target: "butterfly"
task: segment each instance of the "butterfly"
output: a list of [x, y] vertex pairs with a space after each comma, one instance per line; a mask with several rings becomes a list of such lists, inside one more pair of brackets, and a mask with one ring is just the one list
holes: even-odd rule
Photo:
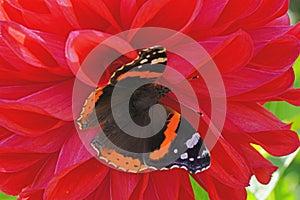
[[[199, 134], [195, 129], [180, 113], [165, 105], [160, 104], [159, 100], [167, 95], [172, 90], [157, 83], [157, 80], [161, 77], [165, 70], [167, 62], [167, 50], [160, 46], [155, 46], [139, 51], [137, 58], [132, 61], [118, 68], [112, 75], [108, 83], [105, 87], [95, 89], [87, 98], [77, 121], [79, 129], [83, 130], [97, 126], [101, 126], [102, 131], [93, 138], [91, 145], [97, 153], [97, 156], [108, 164], [120, 170], [136, 173], [153, 170], [159, 170], [177, 168], [183, 168], [194, 174], [207, 169], [210, 165], [210, 154]], [[159, 104], [164, 108], [165, 112], [152, 112], [151, 107]], [[146, 129], [137, 130], [128, 126], [133, 121], [137, 126], [144, 127], [151, 125]], [[146, 137], [152, 130], [156, 130], [154, 135]], [[129, 132], [133, 133], [138, 132], [135, 136], [127, 133]], [[125, 113], [127, 107], [129, 118]], [[157, 130], [158, 124], [161, 124], [161, 128]], [[140, 87], [134, 88], [137, 83]], [[113, 92], [118, 91], [116, 96]], [[123, 130], [126, 128], [127, 132]]]

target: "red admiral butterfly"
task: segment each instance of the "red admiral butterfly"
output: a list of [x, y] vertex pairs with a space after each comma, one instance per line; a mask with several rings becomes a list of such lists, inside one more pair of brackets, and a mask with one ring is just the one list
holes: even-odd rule
[[[123, 97], [128, 91], [128, 85], [124, 84], [133, 80], [143, 83], [145, 80], [147, 83], [135, 90], [131, 96], [129, 103], [129, 112], [132, 119], [122, 119], [125, 121], [133, 120], [138, 126], [146, 126], [151, 120], [149, 110], [153, 105], [157, 104], [160, 99], [170, 92], [170, 89], [156, 83], [155, 82], [164, 72], [167, 61], [167, 56], [166, 49], [160, 46], [156, 46], [140, 51], [138, 57], [130, 63], [124, 65], [115, 71], [106, 87], [97, 89], [91, 93], [85, 102], [79, 118], [77, 122], [81, 130], [100, 125], [102, 130], [91, 142], [92, 147], [98, 152], [98, 157], [115, 167], [124, 171], [133, 172], [140, 172], [152, 169], [170, 169], [175, 167], [184, 168], [191, 173], [196, 173], [202, 171], [210, 166], [210, 155], [199, 134], [180, 114], [171, 108], [163, 105], [167, 113], [167, 118], [161, 130], [151, 137], [143, 137], [143, 133], [140, 133], [141, 137], [136, 137], [126, 134], [117, 124], [113, 116], [111, 103], [113, 90], [117, 87], [122, 87], [117, 97], [120, 103], [117, 107], [122, 111], [126, 105], [122, 104]], [[95, 109], [96, 117], [91, 114]], [[148, 83], [151, 78], [152, 83]], [[158, 118], [162, 116], [154, 116]]]

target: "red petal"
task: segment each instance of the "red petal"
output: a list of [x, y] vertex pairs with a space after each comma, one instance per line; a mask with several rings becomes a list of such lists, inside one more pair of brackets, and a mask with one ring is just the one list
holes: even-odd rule
[[[253, 46], [251, 37], [246, 33], [242, 31], [238, 31], [230, 36], [233, 37], [226, 41], [223, 41], [223, 43], [222, 47], [217, 50], [217, 55], [213, 56], [215, 64], [216, 64], [222, 74], [230, 72], [246, 65], [250, 60], [252, 58]], [[236, 49], [240, 49], [237, 52]]]
[[194, 177], [207, 191], [211, 200], [218, 200], [229, 199], [242, 200], [246, 199], [247, 195], [246, 191], [244, 187], [231, 187], [226, 185], [205, 173], [199, 173], [199, 175]]
[[143, 174], [141, 179], [138, 184], [136, 188], [133, 192], [130, 198], [130, 200], [143, 199], [143, 195], [147, 187], [149, 179], [149, 174], [147, 173], [145, 174]]
[[263, 0], [265, 1], [260, 1], [259, 5], [253, 14], [233, 24], [232, 26], [233, 30], [241, 24], [245, 27], [252, 27], [262, 25], [267, 23], [283, 15], [287, 12], [288, 8], [289, 1], [287, 0]]
[[[71, 29], [71, 27], [65, 18], [60, 10], [56, 1], [44, 2], [46, 1], [38, 1], [34, 3], [30, 1], [25, 0], [19, 1], [5, 1], [1, 6], [10, 20], [17, 22], [32, 29], [39, 30], [52, 33], [61, 34], [67, 34]], [[57, 23], [58, 20], [61, 23]]]
[[[151, 200], [170, 199], [179, 199], [179, 194], [182, 187], [190, 191], [192, 190], [190, 181], [187, 172], [181, 169], [172, 169], [174, 170], [166, 171], [157, 171], [149, 174], [149, 182], [146, 191], [145, 191], [143, 199], [147, 200]], [[192, 196], [190, 196], [185, 198], [189, 199], [193, 199], [194, 197]], [[191, 192], [187, 193], [190, 194], [194, 194]]]
[[299, 39], [300, 39], [300, 23], [296, 24], [289, 32], [289, 34], [294, 35]]
[[269, 26], [257, 27], [255, 28], [247, 31], [251, 36], [253, 40], [255, 49], [255, 54], [265, 46], [266, 44], [275, 39], [282, 36], [287, 33], [290, 29], [290, 27], [288, 26], [275, 26], [267, 25]]
[[245, 103], [241, 104], [241, 103], [232, 102], [228, 105], [227, 116], [228, 120], [229, 120], [242, 130], [246, 132], [256, 132], [274, 130], [279, 130], [286, 126], [286, 124], [282, 123], [277, 117], [267, 110], [260, 105], [259, 105], [255, 103]]
[[55, 175], [55, 177], [51, 180], [49, 184], [45, 190], [44, 198], [45, 200], [60, 199], [70, 200], [77, 199], [82, 199], [88, 196], [92, 192], [93, 192], [98, 185], [103, 181], [108, 171], [107, 167], [99, 163], [99, 161], [95, 159], [90, 159], [77, 167], [73, 169]]
[[294, 82], [294, 73], [292, 68], [277, 78], [249, 92], [230, 98], [229, 99], [229, 100], [248, 101], [261, 101], [261, 100], [280, 95], [293, 86]]
[[[232, 133], [231, 129], [227, 131], [223, 131], [223, 134], [227, 141], [229, 141], [240, 154], [247, 163], [247, 164], [251, 170], [251, 171], [257, 178], [261, 183], [267, 183], [270, 181], [272, 173], [277, 169], [271, 162], [266, 159], [260, 154], [251, 146], [250, 147], [250, 143], [256, 143], [253, 139], [248, 136], [252, 134], [248, 134], [243, 132], [244, 131], [238, 130], [234, 130]], [[270, 138], [267, 139], [270, 140]]]
[[170, 2], [170, 0], [164, 1], [163, 2], [158, 0], [150, 0], [143, 4], [143, 5], [138, 11], [131, 25], [131, 28], [138, 28], [142, 27], [148, 22], [154, 18], [162, 9], [165, 6]]
[[58, 151], [59, 151], [63, 144], [70, 135], [69, 133], [73, 132], [74, 127], [73, 122], [69, 124], [48, 132], [38, 137], [26, 137], [15, 134], [12, 135], [2, 140], [1, 141], [0, 152], [3, 153], [13, 152], [20, 153], [28, 152], [45, 153], [52, 153]]
[[61, 1], [57, 1], [57, 3], [60, 9], [68, 23], [76, 30], [76, 29], [80, 29], [80, 25], [79, 24], [73, 8], [72, 4], [70, 0], [59, 0]]
[[194, 198], [194, 193], [193, 189], [189, 183], [189, 186], [188, 187], [184, 185], [182, 185], [179, 192], [178, 199], [194, 199], [195, 197]]
[[32, 200], [43, 199], [43, 196], [44, 190], [40, 189], [41, 190], [35, 190], [27, 191], [20, 193], [17, 200], [24, 200], [24, 199], [28, 200]]
[[136, 1], [132, 1], [122, 0], [120, 2], [120, 19], [124, 29], [126, 30], [129, 29], [132, 22], [138, 10], [138, 6]]
[[32, 82], [42, 82], [46, 83], [53, 82], [66, 79], [65, 75], [68, 73], [65, 69], [61, 70], [61, 68], [48, 68], [45, 66], [41, 67], [33, 66], [29, 64], [22, 58], [20, 58], [9, 48], [10, 44], [6, 45], [2, 37], [0, 35], [0, 46], [1, 50], [0, 52], [1, 74], [0, 72], [1, 79], [0, 84], [5, 86], [12, 85], [19, 85], [17, 84], [26, 85]]
[[225, 83], [226, 92], [227, 96], [233, 96], [244, 93], [257, 88], [264, 84], [265, 84], [275, 79], [280, 76], [283, 72], [267, 72], [265, 71], [248, 68], [242, 68], [241, 70], [235, 71], [229, 74], [225, 74], [223, 77], [224, 85]]
[[94, 192], [89, 195], [89, 196], [84, 199], [86, 200], [100, 200], [98, 199], [105, 200], [111, 200], [110, 185], [110, 180], [109, 171], [107, 176], [106, 174], [106, 176], [99, 185]]
[[56, 60], [47, 49], [47, 43], [35, 33], [17, 24], [9, 22], [1, 22], [1, 32], [6, 43], [16, 55], [24, 61], [36, 68], [42, 68], [55, 74], [66, 75], [67, 74], [64, 68], [61, 68]]
[[57, 153], [56, 155], [54, 154], [53, 156], [49, 156], [49, 158], [45, 160], [38, 171], [34, 174], [29, 175], [32, 177], [36, 177], [32, 180], [32, 184], [23, 189], [21, 193], [19, 193], [19, 197], [18, 199], [26, 198], [35, 200], [36, 199], [42, 199], [43, 194], [45, 190], [40, 188], [45, 188], [49, 181], [53, 176], [56, 164], [57, 157]]
[[244, 2], [237, 0], [230, 0], [232, 1], [228, 1], [228, 2], [215, 26], [221, 26], [227, 25], [227, 26], [236, 21], [239, 19], [243, 18], [250, 15], [251, 14], [256, 10], [259, 5], [260, 1], [256, 0], [252, 1], [242, 1]]
[[219, 138], [219, 142], [217, 142], [211, 151], [211, 167], [204, 173], [207, 173], [214, 177], [224, 184], [231, 186], [239, 187], [243, 187], [248, 186], [249, 180], [251, 175], [250, 170], [242, 156], [222, 138]]
[[101, 1], [85, 0], [83, 1], [74, 2], [73, 5], [74, 10], [80, 24], [83, 29], [95, 29], [103, 31], [105, 31], [105, 27], [109, 27], [109, 31], [114, 30], [116, 30], [113, 32], [118, 32], [122, 30], [120, 26], [117, 22], [113, 16], [113, 14], [117, 14], [118, 11], [119, 13], [119, 6], [117, 6], [118, 10], [115, 10], [111, 7], [107, 7], [116, 4], [112, 1], [109, 2], [108, 6], [106, 5], [104, 1]]
[[285, 71], [290, 68], [299, 55], [300, 49], [300, 47], [298, 39], [293, 36], [287, 35], [285, 36], [280, 38], [273, 41], [272, 41], [268, 44], [251, 60], [250, 65], [252, 68], [271, 71], [273, 72], [276, 71]]
[[[138, 12], [132, 25], [131, 28], [148, 27], [157, 27], [166, 28], [174, 30], [181, 30], [185, 28], [195, 16], [192, 16], [198, 14], [201, 7], [202, 1], [196, 0], [192, 0], [188, 2], [186, 1], [175, 0], [162, 2], [162, 1], [158, 4], [156, 0], [152, 0], [145, 3], [143, 6]], [[182, 12], [183, 9], [186, 12]]]
[[57, 159], [58, 157], [58, 153], [54, 153], [54, 154], [49, 155], [48, 159], [46, 159], [39, 169], [37, 173], [33, 175], [35, 176], [35, 178], [32, 183], [30, 187], [22, 191], [25, 191], [35, 189], [45, 188], [48, 184], [51, 179], [53, 178], [56, 166]]
[[144, 174], [136, 174], [126, 173], [114, 170], [112, 170], [110, 174], [110, 184], [111, 198], [114, 199], [137, 199], [141, 198], [142, 194], [145, 189], [147, 185], [147, 181], [146, 183], [143, 178]]
[[284, 15], [273, 20], [266, 25], [275, 26], [290, 26], [290, 24], [291, 24], [289, 15], [287, 13], [285, 14]]
[[43, 163], [44, 162], [37, 162], [37, 163], [21, 171], [10, 173], [6, 173], [0, 172], [0, 185], [1, 191], [2, 191], [10, 195], [18, 195], [21, 191], [24, 188], [32, 183], [35, 177], [36, 176], [32, 176], [32, 175], [37, 173]]
[[196, 32], [203, 31], [203, 29], [207, 29], [213, 26], [217, 19], [220, 17], [221, 13], [223, 10], [228, 1], [224, 0], [207, 0], [202, 2], [202, 7], [200, 12], [197, 16], [191, 27], [190, 34], [195, 37], [197, 38], [197, 34], [194, 33]]
[[296, 106], [300, 106], [300, 89], [292, 89], [290, 90], [289, 90], [283, 94], [282, 94], [279, 96], [272, 99], [273, 100], [285, 101]]
[[4, 86], [0, 86], [0, 95], [2, 99], [9, 100], [16, 100], [29, 95], [33, 93], [35, 93], [46, 88], [51, 86], [53, 84], [51, 83], [44, 84], [42, 83], [40, 84], [34, 84], [22, 85]]
[[[242, 151], [245, 158], [248, 162], [248, 163], [257, 179], [257, 180], [263, 184], [267, 184], [270, 182], [273, 172], [277, 170], [277, 167], [272, 164], [271, 162], [266, 159], [259, 153], [254, 148], [247, 145], [243, 145], [240, 149]], [[270, 140], [270, 138], [267, 139]]]
[[284, 156], [290, 154], [296, 150], [297, 150], [300, 145], [300, 140], [299, 142], [298, 135], [294, 131], [288, 130], [280, 130], [276, 131], [269, 131], [253, 133], [252, 133], [248, 135], [254, 139], [254, 141], [253, 142], [263, 147], [266, 151], [272, 155], [277, 156]]
[[80, 139], [76, 130], [73, 130], [71, 137], [68, 139], [62, 147], [60, 152], [59, 157], [57, 162], [56, 173], [60, 173], [62, 171], [70, 171], [70, 170], [75, 168], [90, 159], [92, 156], [87, 150], [83, 143]]
[[2, 142], [8, 138], [14, 135], [14, 133], [9, 131], [3, 127], [0, 126], [0, 141]]
[[[242, 200], [246, 199], [247, 194], [245, 189], [243, 188], [238, 188], [230, 187], [226, 185], [225, 185], [217, 180], [214, 181], [216, 191], [217, 193], [216, 199], [218, 199], [222, 200], [223, 199], [229, 199]], [[216, 198], [212, 198], [212, 200], [213, 200]]]
[[47, 155], [48, 154], [26, 153], [1, 153], [0, 156], [0, 167], [1, 165], [0, 171], [3, 172], [15, 172], [23, 170], [44, 159]]
[[[20, 109], [24, 109], [22, 106], [10, 103], [0, 101], [0, 107], [3, 107], [2, 105], [6, 105], [6, 109], [0, 108], [0, 113], [5, 113], [5, 117], [3, 114], [0, 114], [0, 125], [13, 132], [20, 135], [31, 137], [35, 137], [43, 134], [47, 132], [55, 129], [64, 125], [65, 123], [60, 120], [44, 115], [24, 110], [18, 110]], [[31, 106], [27, 106], [25, 109], [31, 110], [37, 109]]]
[[32, 94], [17, 101], [14, 103], [19, 103], [33, 106], [41, 109], [48, 113], [50, 116], [58, 118], [65, 121], [69, 121], [73, 120], [72, 107], [72, 94], [73, 90], [74, 82], [73, 80], [69, 80], [71, 81], [62, 82], [58, 84], [54, 84], [50, 87], [33, 94]]

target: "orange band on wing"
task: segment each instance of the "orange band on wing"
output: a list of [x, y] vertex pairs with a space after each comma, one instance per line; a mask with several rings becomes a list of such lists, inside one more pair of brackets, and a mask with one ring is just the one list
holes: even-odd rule
[[119, 153], [114, 150], [106, 149], [104, 148], [100, 150], [100, 152], [99, 157], [103, 159], [109, 164], [113, 165], [115, 167], [120, 169], [124, 171], [135, 172], [135, 173], [147, 169], [147, 165], [146, 167], [140, 160], [136, 158], [126, 157]]
[[84, 105], [80, 114], [80, 116], [77, 121], [78, 124], [80, 129], [83, 129], [84, 125], [83, 124], [87, 122], [88, 118], [91, 114], [92, 113], [95, 106], [95, 104], [103, 93], [102, 90], [102, 88], [98, 88], [94, 91], [93, 91], [85, 101]]
[[117, 81], [119, 81], [123, 79], [131, 77], [148, 78], [159, 78], [162, 74], [158, 72], [144, 71], [130, 71], [128, 72], [123, 74], [118, 77], [117, 76]]
[[164, 133], [165, 137], [165, 139], [162, 143], [160, 147], [160, 149], [154, 151], [149, 155], [150, 159], [155, 160], [157, 160], [163, 157], [169, 152], [169, 148], [172, 142], [176, 136], [176, 131], [180, 123], [180, 114], [176, 112], [174, 112], [174, 114], [170, 120], [169, 121], [169, 125], [168, 123], [167, 128]]

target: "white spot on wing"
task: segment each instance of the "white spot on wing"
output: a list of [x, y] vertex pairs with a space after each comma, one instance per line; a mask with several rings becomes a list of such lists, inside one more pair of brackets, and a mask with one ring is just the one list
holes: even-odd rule
[[187, 148], [191, 149], [192, 148], [197, 144], [200, 138], [199, 134], [197, 133], [195, 133], [192, 137], [191, 139], [187, 140], [185, 144], [186, 144]]
[[144, 59], [140, 61], [140, 64], [144, 64], [144, 63], [148, 62], [148, 59]]
[[188, 154], [186, 153], [182, 153], [184, 154], [181, 154], [180, 158], [183, 160], [188, 158]]
[[177, 154], [178, 153], [178, 149], [174, 149], [174, 153]]
[[167, 58], [160, 57], [162, 58], [158, 58], [151, 61], [151, 64], [155, 64], [162, 63], [167, 61]]

